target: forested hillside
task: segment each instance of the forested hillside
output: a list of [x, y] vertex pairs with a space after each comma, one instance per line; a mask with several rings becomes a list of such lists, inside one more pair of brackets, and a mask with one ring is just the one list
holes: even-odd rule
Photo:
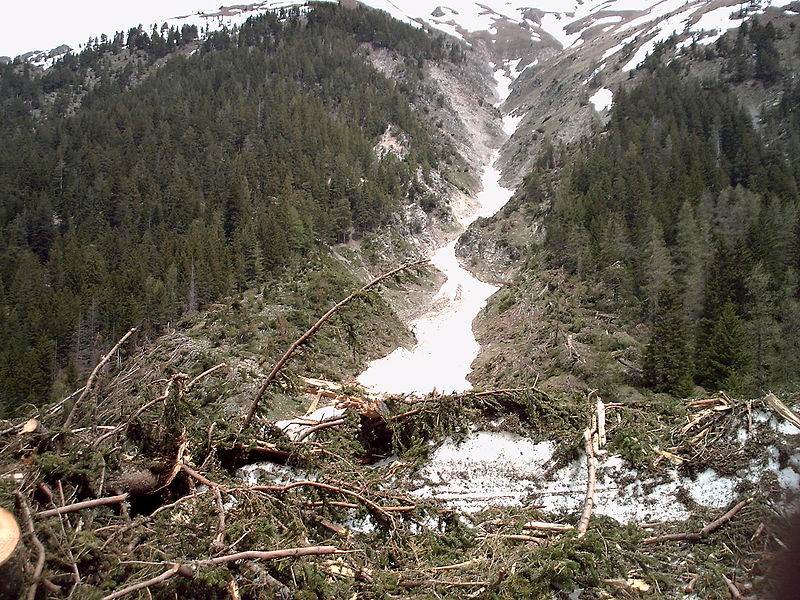
[[[321, 5], [308, 12], [286, 11], [252, 19], [236, 31], [212, 32], [200, 39], [195, 27], [130, 31], [98, 39], [79, 55], [69, 55], [43, 73], [21, 62], [0, 66], [0, 135], [4, 142], [0, 151], [0, 293], [3, 345], [0, 351], [0, 412], [10, 414], [23, 403], [40, 404], [49, 399], [53, 386], [70, 389], [129, 326], [140, 325], [139, 336], [157, 332], [161, 325], [233, 293], [274, 280], [292, 264], [320, 248], [377, 230], [402, 203], [419, 202], [429, 211], [437, 204], [426, 183], [432, 169], [457, 160], [443, 139], [433, 139], [412, 107], [425, 92], [421, 68], [425, 60], [463, 60], [462, 48], [367, 9]], [[365, 44], [386, 48], [405, 61], [404, 77], [395, 84], [367, 62]], [[404, 155], [374, 152], [376, 141], [389, 127], [407, 142]]]
[[[657, 391], [686, 396], [696, 383], [708, 389], [751, 394], [790, 386], [797, 380], [800, 318], [798, 274], [800, 267], [800, 223], [798, 219], [798, 86], [793, 77], [800, 40], [793, 27], [759, 23], [755, 18], [707, 48], [694, 46], [675, 59], [675, 45], [664, 44], [634, 73], [632, 83], [616, 91], [609, 122], [574, 146], [545, 149], [535, 170], [527, 176], [513, 208], [534, 213], [544, 206], [544, 263], [531, 259], [528, 270], [545, 267], [562, 269], [592, 291], [575, 301], [609, 316], [645, 343], [639, 355], [643, 383]], [[753, 97], [763, 101], [755, 112]]]

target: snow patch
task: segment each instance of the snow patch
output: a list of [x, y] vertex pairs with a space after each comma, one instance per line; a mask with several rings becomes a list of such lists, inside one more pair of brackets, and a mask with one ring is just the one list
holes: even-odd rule
[[733, 478], [719, 476], [715, 471], [708, 469], [697, 475], [696, 479], [686, 483], [686, 489], [692, 500], [698, 504], [714, 508], [723, 508], [731, 502], [737, 497], [735, 490], [737, 483]]
[[3, 8], [3, 18], [0, 22], [0, 55], [18, 56], [32, 48], [53, 48], [63, 43], [74, 49], [81, 49], [89, 39], [105, 34], [112, 38], [116, 31], [126, 32], [140, 23], [148, 34], [154, 25], [160, 27], [165, 21], [169, 25], [195, 24], [200, 28], [213, 30], [242, 24], [248, 17], [268, 11], [291, 7], [308, 5], [305, 0], [269, 0], [227, 7], [221, 6], [219, 0], [142, 0], [135, 2], [109, 2], [101, 0], [77, 0], [70, 2], [47, 1], [33, 9], [29, 4], [18, 2], [5, 2]]
[[589, 102], [592, 103], [596, 111], [601, 112], [608, 110], [611, 106], [613, 101], [613, 92], [606, 88], [600, 88], [589, 98]]
[[[583, 507], [588, 476], [585, 455], [556, 470], [553, 464], [557, 446], [551, 441], [536, 441], [513, 433], [480, 431], [470, 433], [460, 441], [448, 439], [432, 452], [428, 463], [406, 481], [412, 495], [439, 500], [452, 509], [471, 514], [491, 507], [514, 506], [536, 506], [549, 514], [579, 513]], [[682, 492], [695, 504], [719, 511], [742, 497], [737, 488], [740, 482], [759, 483], [765, 475], [775, 473], [780, 487], [789, 492], [800, 492], [800, 452], [795, 453], [784, 468], [780, 468], [778, 448], [771, 447], [766, 456], [754, 460], [736, 476], [724, 476], [709, 468], [693, 478], [680, 476], [674, 467], [657, 476], [632, 468], [618, 455], [604, 453], [598, 454], [595, 513], [610, 517], [621, 523], [659, 521], [680, 521], [689, 518], [693, 512], [680, 500]]]

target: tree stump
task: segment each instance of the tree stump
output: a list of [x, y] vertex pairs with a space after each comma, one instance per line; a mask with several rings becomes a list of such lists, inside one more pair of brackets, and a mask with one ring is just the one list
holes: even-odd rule
[[13, 514], [0, 506], [0, 599], [17, 600], [20, 596], [24, 578], [22, 549], [20, 528]]

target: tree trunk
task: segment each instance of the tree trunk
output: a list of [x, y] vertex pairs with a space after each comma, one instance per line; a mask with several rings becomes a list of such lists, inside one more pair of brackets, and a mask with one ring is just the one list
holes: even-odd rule
[[0, 600], [15, 600], [20, 598], [24, 579], [23, 562], [23, 547], [20, 541], [21, 535], [20, 530], [14, 515], [5, 509], [0, 507]]

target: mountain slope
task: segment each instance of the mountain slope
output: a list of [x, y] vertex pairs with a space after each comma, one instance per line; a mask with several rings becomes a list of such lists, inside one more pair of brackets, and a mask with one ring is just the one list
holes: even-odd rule
[[[467, 238], [462, 253], [484, 249], [494, 262], [493, 271], [521, 265], [517, 257], [528, 256], [517, 279], [497, 297], [486, 322], [491, 348], [480, 360], [475, 380], [517, 384], [543, 373], [574, 373], [589, 386], [640, 385], [641, 367], [647, 383], [677, 393], [678, 388], [656, 384], [645, 346], [650, 325], [659, 318], [659, 291], [668, 285], [678, 292], [693, 364], [681, 369], [699, 384], [756, 394], [767, 388], [794, 390], [794, 350], [785, 345], [794, 339], [797, 255], [797, 196], [796, 139], [787, 110], [794, 100], [792, 78], [797, 69], [795, 29], [797, 15], [768, 11], [761, 20], [754, 20], [710, 46], [681, 49], [680, 43], [666, 44], [616, 90], [609, 123], [581, 141], [566, 146], [547, 146], [504, 214], [485, 223]], [[745, 328], [749, 341], [740, 338], [738, 357], [710, 358], [724, 326]], [[723, 325], [723, 308], [729, 302], [736, 307], [736, 325]], [[536, 326], [515, 329], [530, 313], [541, 315]], [[501, 356], [517, 356], [526, 366], [497, 361]], [[560, 301], [551, 297], [557, 287]]]
[[[186, 26], [148, 33], [139, 27], [66, 58], [41, 74], [22, 62], [1, 66], [0, 91], [4, 110], [0, 187], [4, 192], [2, 231], [5, 346], [2, 373], [5, 411], [47, 398], [52, 385], [69, 387], [113, 341], [115, 333], [139, 324], [139, 336], [149, 336], [166, 323], [245, 289], [263, 287], [333, 245], [365, 246], [360, 255], [373, 264], [421, 253], [410, 243], [417, 235], [430, 241], [455, 226], [448, 197], [461, 198], [474, 183], [474, 165], [462, 158], [450, 133], [428, 125], [453, 113], [418, 66], [429, 60], [459, 70], [466, 59], [458, 47], [440, 37], [433, 38], [372, 11], [321, 5], [311, 13], [271, 13], [248, 22], [234, 31], [212, 32], [199, 41], [197, 28]], [[392, 81], [374, 69], [371, 46], [401, 57]]]

